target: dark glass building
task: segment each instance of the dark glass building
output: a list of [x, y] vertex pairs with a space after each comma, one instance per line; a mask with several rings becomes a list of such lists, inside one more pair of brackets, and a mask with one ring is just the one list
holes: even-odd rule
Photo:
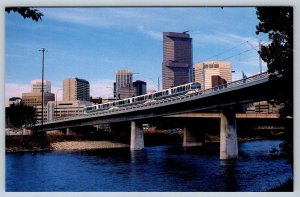
[[163, 52], [162, 75], [163, 90], [171, 87], [180, 85], [194, 81], [193, 80], [192, 47], [192, 38], [190, 38], [190, 35], [185, 32], [181, 33], [169, 32], [163, 32]]
[[137, 88], [136, 89], [136, 96], [141, 95], [143, 95], [147, 93], [146, 82], [139, 80], [135, 80], [137, 81], [133, 82], [133, 87]]

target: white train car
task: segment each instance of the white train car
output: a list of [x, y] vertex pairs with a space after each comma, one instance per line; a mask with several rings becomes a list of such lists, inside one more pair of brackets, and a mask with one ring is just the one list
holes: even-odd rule
[[108, 110], [117, 109], [117, 108], [126, 106], [139, 103], [149, 102], [161, 99], [168, 97], [176, 96], [182, 94], [188, 94], [192, 93], [201, 89], [201, 85], [200, 84], [196, 82], [191, 82], [193, 83], [189, 83], [182, 85], [159, 91], [154, 93], [142, 95], [111, 102], [89, 106], [85, 107], [84, 112], [86, 114], [104, 110]]

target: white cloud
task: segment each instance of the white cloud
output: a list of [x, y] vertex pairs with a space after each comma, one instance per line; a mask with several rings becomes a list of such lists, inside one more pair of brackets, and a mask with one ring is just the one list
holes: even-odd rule
[[8, 101], [9, 98], [14, 97], [20, 97], [20, 98], [22, 97], [22, 93], [28, 92], [32, 91], [31, 90], [30, 84], [11, 83], [6, 83], [5, 86], [5, 101]]
[[144, 23], [153, 23], [150, 21], [154, 20], [155, 22], [155, 18], [158, 18], [160, 13], [153, 13], [153, 11], [149, 11], [146, 9], [138, 8], [63, 8], [65, 9], [59, 8], [54, 8], [52, 9], [46, 9], [41, 11], [44, 13], [46, 19], [54, 20], [63, 22], [76, 24], [93, 27], [109, 28], [122, 26], [133, 27], [137, 24]]
[[45, 18], [49, 19], [53, 19], [59, 21], [77, 24], [86, 26], [99, 27], [109, 27], [115, 24], [112, 21], [107, 19], [104, 14], [98, 13], [93, 11], [93, 9], [65, 8], [66, 9], [57, 8], [55, 9], [46, 9], [44, 12]]
[[104, 79], [102, 80], [90, 81], [90, 95], [93, 97], [100, 97], [104, 98], [113, 97], [113, 86], [114, 80], [108, 79]]
[[143, 33], [152, 38], [155, 40], [162, 41], [162, 32], [158, 32], [149, 30], [146, 30], [143, 25], [141, 25], [137, 27], [138, 30], [142, 33]]
[[204, 44], [202, 43], [219, 44], [226, 44], [230, 46], [239, 44], [244, 42], [249, 41], [254, 42], [252, 41], [256, 39], [252, 37], [246, 37], [234, 34], [222, 32], [218, 32], [211, 34], [204, 34], [200, 32], [193, 32], [193, 36], [192, 34], [193, 40], [196, 43]]

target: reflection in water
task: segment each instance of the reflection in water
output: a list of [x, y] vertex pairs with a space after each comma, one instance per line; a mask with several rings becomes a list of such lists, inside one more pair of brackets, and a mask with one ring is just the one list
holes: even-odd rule
[[228, 160], [220, 160], [221, 172], [221, 176], [223, 177], [224, 183], [225, 191], [230, 191], [228, 192], [235, 191], [239, 191], [238, 182], [236, 177], [239, 173], [237, 170], [237, 159], [232, 159]]
[[208, 144], [205, 148], [195, 149], [184, 149], [180, 146], [161, 146], [145, 147], [145, 149], [140, 151], [130, 151], [129, 148], [109, 150], [86, 151], [80, 152], [59, 152], [29, 153], [6, 153], [6, 191], [31, 191], [35, 192], [42, 191], [124, 191], [142, 191], [140, 192], [153, 191], [161, 192], [168, 191], [172, 192], [181, 191], [189, 192], [198, 191], [264, 191], [286, 181], [292, 174], [291, 166], [282, 158], [278, 158], [272, 159], [269, 155], [269, 150], [275, 146], [279, 145], [280, 141], [269, 140], [271, 141], [257, 141], [242, 143], [239, 146], [239, 158], [234, 160], [219, 160], [219, 144]]
[[147, 152], [144, 150], [137, 150], [133, 151], [130, 151], [130, 155], [131, 163], [146, 163], [147, 161]]

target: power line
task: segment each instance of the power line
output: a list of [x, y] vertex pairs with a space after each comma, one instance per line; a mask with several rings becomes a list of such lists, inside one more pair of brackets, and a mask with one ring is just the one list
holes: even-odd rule
[[[222, 60], [227, 60], [240, 55], [242, 54], [250, 51], [254, 49], [253, 48], [255, 48], [259, 47], [259, 45], [255, 46], [252, 48], [247, 50], [241, 52], [237, 54], [235, 54], [231, 56], [225, 58]], [[264, 44], [268, 43], [270, 41], [263, 43]]]
[[[245, 41], [231, 48], [224, 50], [225, 51], [218, 54], [212, 56], [208, 58], [207, 58], [204, 60], [202, 61], [206, 61], [215, 57], [217, 57], [226, 53], [227, 53], [232, 50], [239, 47], [244, 44], [252, 40], [253, 40], [255, 39], [252, 39]], [[201, 60], [200, 62], [202, 62]]]

